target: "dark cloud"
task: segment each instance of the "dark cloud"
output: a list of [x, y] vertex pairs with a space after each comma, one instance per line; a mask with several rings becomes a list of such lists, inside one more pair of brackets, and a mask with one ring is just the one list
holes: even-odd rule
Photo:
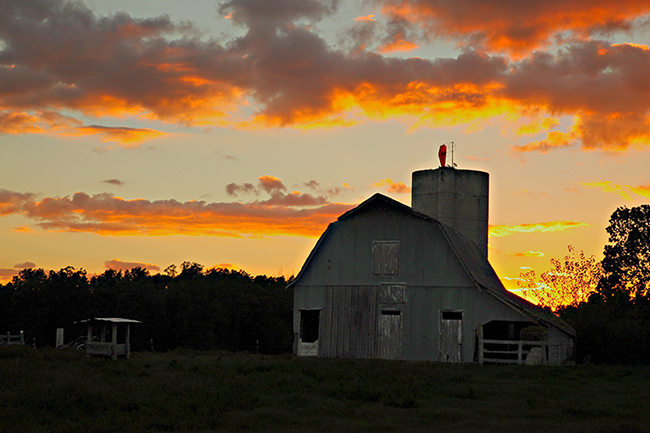
[[145, 263], [141, 262], [128, 262], [122, 261], [118, 259], [114, 259], [109, 261], [104, 262], [104, 267], [107, 269], [111, 269], [115, 270], [122, 271], [130, 270], [137, 267], [151, 271], [160, 271], [160, 267], [158, 265]]
[[239, 185], [235, 183], [231, 183], [226, 186], [226, 191], [228, 195], [235, 196], [239, 195], [241, 193], [245, 194], [248, 193], [252, 193], [259, 194], [259, 191], [255, 187], [255, 186], [249, 183], [246, 183]]
[[[604, 0], [572, 2], [554, 0], [538, 3], [502, 1], [380, 0], [389, 19], [377, 32], [377, 23], [367, 19], [356, 22], [358, 32], [352, 53], [332, 47], [308, 25], [335, 11], [338, 2], [309, 0], [233, 0], [223, 3], [220, 10], [248, 29], [246, 35], [223, 44], [201, 39], [191, 25], [174, 23], [167, 16], [139, 19], [123, 13], [100, 17], [80, 3], [61, 0], [2, 0], [0, 23], [0, 133], [49, 133], [67, 136], [94, 136], [129, 147], [166, 134], [152, 129], [85, 125], [73, 116], [136, 116], [181, 124], [249, 127], [347, 125], [366, 119], [398, 118], [419, 126], [447, 126], [477, 124], [510, 115], [524, 117], [529, 112], [575, 116], [576, 122], [568, 132], [556, 131], [541, 141], [524, 144], [515, 151], [543, 151], [579, 145], [587, 149], [624, 149], [632, 143], [647, 143], [650, 62], [647, 47], [584, 39], [593, 33], [628, 28], [633, 20], [650, 12], [650, 3], [633, 0], [612, 3]], [[403, 50], [428, 37], [441, 37], [479, 43], [488, 52], [469, 48], [455, 58], [424, 59], [387, 57], [361, 47], [373, 41], [382, 51]], [[557, 54], [531, 50], [547, 44], [559, 31], [567, 34]], [[241, 110], [251, 100], [255, 113], [242, 122]], [[234, 186], [229, 195], [251, 192]], [[520, 56], [515, 62], [499, 51]], [[258, 191], [272, 192], [261, 184]]]
[[118, 179], [108, 179], [101, 182], [113, 185], [120, 186], [124, 185], [124, 181], [122, 181]]
[[502, 0], [459, 0], [455, 1], [437, 0], [375, 0], [392, 20], [398, 18], [416, 25], [435, 37], [454, 38], [460, 43], [492, 51], [505, 51], [519, 55], [523, 55], [552, 44], [557, 36], [566, 37], [567, 33], [581, 39], [585, 39], [591, 36], [615, 31], [628, 30], [633, 27], [637, 18], [650, 13], [650, 4], [645, 0], [624, 0], [617, 2], [606, 0], [547, 0], [534, 2]]
[[13, 267], [16, 269], [33, 268], [37, 267], [36, 266], [36, 264], [28, 261], [28, 262], [19, 263], [14, 265]]

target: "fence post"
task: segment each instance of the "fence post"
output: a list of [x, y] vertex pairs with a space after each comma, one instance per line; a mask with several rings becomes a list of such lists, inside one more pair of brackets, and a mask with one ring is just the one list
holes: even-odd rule
[[522, 348], [523, 350], [522, 340], [519, 340], [518, 343], [518, 363], [520, 366], [523, 362], [522, 361], [523, 356], [522, 355]]

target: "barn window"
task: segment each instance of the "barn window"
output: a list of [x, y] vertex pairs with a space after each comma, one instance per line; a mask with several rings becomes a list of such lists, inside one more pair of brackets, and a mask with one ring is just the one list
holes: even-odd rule
[[393, 310], [382, 310], [381, 313], [382, 315], [389, 316], [397, 316], [401, 315], [401, 311]]
[[302, 342], [308, 343], [312, 343], [317, 341], [319, 336], [319, 322], [320, 310], [300, 310], [300, 338]]
[[442, 319], [445, 320], [462, 320], [463, 318], [463, 313], [459, 311], [442, 311]]
[[398, 275], [399, 265], [398, 259], [399, 251], [399, 241], [373, 241], [372, 246], [373, 275]]

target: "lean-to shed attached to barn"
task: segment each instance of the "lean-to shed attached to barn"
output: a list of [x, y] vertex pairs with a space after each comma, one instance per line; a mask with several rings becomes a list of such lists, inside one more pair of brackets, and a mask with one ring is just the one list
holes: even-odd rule
[[339, 217], [321, 236], [292, 285], [294, 289], [294, 351], [297, 356], [375, 358], [461, 362], [497, 362], [562, 364], [571, 361], [575, 331], [558, 317], [507, 291], [487, 260], [488, 174], [481, 172], [444, 167], [413, 173], [413, 209], [379, 193]]

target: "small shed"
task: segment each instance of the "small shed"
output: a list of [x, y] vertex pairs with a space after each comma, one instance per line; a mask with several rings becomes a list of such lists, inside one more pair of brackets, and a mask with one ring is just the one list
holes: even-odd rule
[[86, 356], [94, 355], [111, 357], [114, 361], [119, 356], [125, 356], [128, 360], [130, 357], [130, 324], [141, 323], [141, 321], [121, 318], [93, 318], [80, 321], [76, 323], [85, 323], [88, 325], [86, 349]]

